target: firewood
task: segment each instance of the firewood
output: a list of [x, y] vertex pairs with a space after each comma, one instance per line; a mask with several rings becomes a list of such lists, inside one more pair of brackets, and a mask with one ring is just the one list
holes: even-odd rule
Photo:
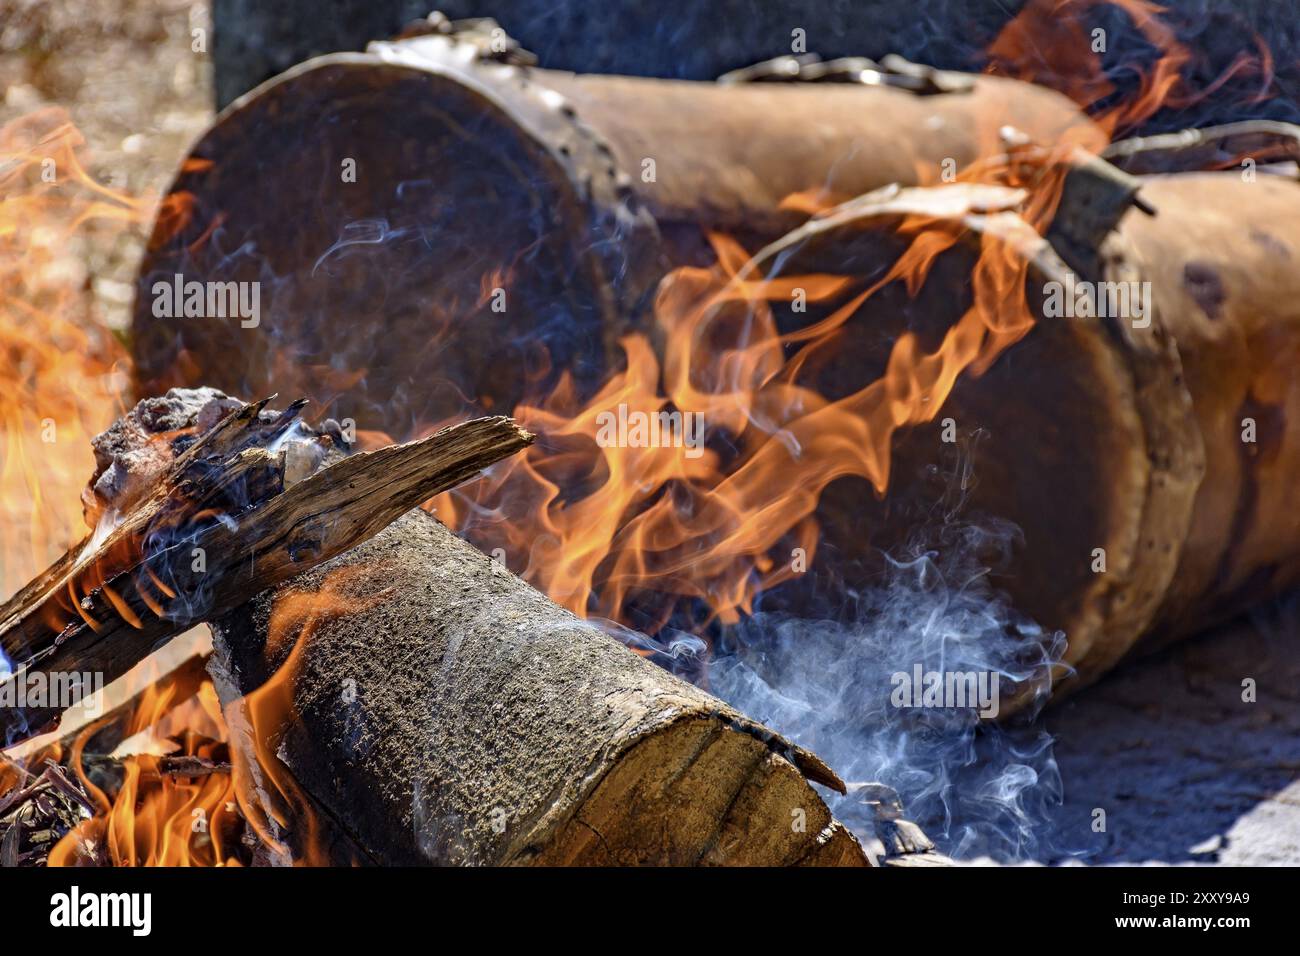
[[[285, 444], [303, 403], [298, 401], [279, 414], [262, 415], [268, 400], [237, 408], [181, 452], [151, 491], [121, 497], [127, 507], [120, 520], [86, 539], [0, 608], [0, 649], [17, 670], [10, 683], [70, 674], [97, 674], [106, 684], [191, 624], [230, 611], [258, 592], [326, 560], [369, 537], [414, 505], [479, 473], [484, 468], [526, 446], [533, 438], [507, 418], [484, 418], [457, 425], [420, 440], [350, 456], [292, 484], [295, 459], [326, 452], [327, 437]], [[0, 685], [0, 693], [14, 694], [13, 706], [0, 707], [0, 736], [8, 745], [47, 728], [66, 704], [44, 696], [33, 702]]]
[[[143, 384], [216, 377], [233, 388], [294, 388], [338, 397], [338, 412], [398, 434], [412, 420], [437, 420], [470, 399], [509, 408], [521, 385], [513, 370], [521, 341], [570, 357], [579, 343], [591, 351], [571, 368], [599, 369], [643, 310], [665, 268], [708, 261], [702, 231], [731, 231], [753, 250], [806, 219], [809, 193], [826, 202], [894, 183], [916, 187], [948, 156], [963, 170], [1001, 148], [1003, 126], [1016, 126], [1028, 142], [1094, 148], [1131, 173], [1239, 165], [1247, 152], [1261, 164], [1297, 158], [1297, 127], [1258, 120], [1110, 144], [1072, 105], [1033, 87], [979, 79], [967, 91], [923, 96], [889, 87], [827, 89], [808, 84], [693, 84], [553, 73], [482, 62], [451, 35], [375, 45], [369, 54], [327, 57], [296, 68], [228, 111], [201, 142], [174, 191], [195, 201], [191, 221], [160, 220], [140, 280], [176, 275], [219, 281], [257, 278], [258, 262], [235, 263], [203, 240], [217, 214], [234, 240], [255, 234], [298, 304], [274, 317], [279, 337], [246, 335], [235, 320], [176, 326], [156, 319], [142, 297], [134, 319], [136, 373]], [[1299, 187], [1261, 170], [1142, 179], [1130, 214], [1098, 231], [1090, 204], [1063, 196], [1048, 245], [1029, 271], [1036, 327], [981, 376], [967, 370], [935, 420], [900, 433], [891, 451], [893, 479], [882, 502], [864, 479], [842, 478], [824, 490], [819, 503], [823, 555], [801, 582], [870, 580], [880, 551], [913, 549], [919, 527], [960, 500], [964, 517], [1021, 532], [988, 535], [992, 582], [1047, 633], [1064, 632], [1069, 649], [1057, 676], [1078, 687], [1104, 673], [1132, 650], [1197, 631], [1299, 581], [1300, 530], [1284, 506], [1286, 464], [1296, 457], [1296, 400], [1281, 357], [1294, 353]], [[307, 208], [331, 223], [330, 242], [355, 219], [348, 190], [320, 193], [318, 175], [253, 196], [247, 186], [266, 149], [293, 150], [324, 109], [339, 110], [340, 129], [366, 129], [371, 204], [390, 223], [418, 223], [421, 198], [404, 205], [397, 185], [431, 172], [447, 197], [476, 196], [480, 176], [515, 190], [493, 208], [556, 208], [555, 227], [538, 234], [526, 216], [463, 215], [457, 225], [474, 258], [457, 270], [429, 257], [419, 243], [377, 242], [329, 260], [332, 281], [322, 281], [324, 244], [303, 246], [297, 231], [267, 224], [296, 222]], [[944, 256], [914, 304], [886, 289], [855, 314], [812, 387], [833, 399], [859, 391], [885, 367], [887, 350], [908, 330], [931, 350], [969, 303], [973, 258], [969, 244]], [[1150, 282], [1152, 324], [1141, 330], [1110, 318], [1044, 316], [1041, 288], [1072, 277], [1082, 282]], [[897, 207], [870, 240], [789, 258], [782, 274], [877, 275], [898, 259]], [[431, 303], [465, 301], [496, 285], [531, 308], [507, 314], [536, 328], [535, 314], [565, 316], [559, 340], [502, 333], [498, 314], [431, 319]], [[331, 316], [353, 319], [369, 306], [368, 328], [385, 329], [379, 362], [372, 336], [353, 336], [345, 366], [369, 369], [365, 389], [340, 390], [333, 382], [338, 357], [314, 330]], [[471, 125], [495, 143], [529, 144], [533, 177], [488, 166], [480, 144], [456, 133]], [[433, 334], [454, 343], [440, 352], [436, 387], [408, 388], [426, 369], [425, 353], [407, 346]], [[782, 116], [818, 117], [819, 141], [790, 145]], [[815, 309], [777, 316], [787, 334], [825, 317]], [[269, 353], [287, 334], [306, 362], [276, 363]], [[388, 102], [409, 105], [410, 132], [394, 127]], [[641, 163], [658, 154], [675, 157], [643, 179]], [[947, 420], [962, 436], [956, 443], [939, 436]], [[483, 276], [484, 256], [501, 271]]]
[[56, 735], [30, 738], [5, 751], [3, 755], [16, 760], [27, 761], [40, 758], [43, 753], [55, 753], [65, 760], [80, 738], [85, 754], [109, 754], [131, 734], [132, 719], [141, 708], [146, 692], [163, 684], [170, 688], [170, 703], [167, 710], [192, 698], [208, 677], [206, 669], [210, 653], [196, 653], [184, 658], [173, 668], [149, 683], [142, 683], [128, 696], [102, 713], [83, 715], [83, 719], [73, 721], [64, 713]]
[[[161, 758], [150, 773], [185, 776], [248, 770], [240, 809], [252, 809], [261, 855], [288, 850], [300, 860], [375, 863], [782, 863], [794, 865], [867, 865], [858, 840], [833, 818], [810, 780], [842, 792], [845, 786], [821, 761], [712, 697], [665, 672], [559, 607], [416, 509], [377, 536], [289, 580], [259, 575], [254, 583], [283, 582], [214, 622], [214, 653], [209, 666], [227, 713], [234, 767], [187, 758]], [[124, 506], [132, 514], [159, 498], [149, 476], [165, 474], [169, 488], [195, 455], [155, 454], [159, 436], [209, 448], [229, 444], [229, 417], [210, 434], [195, 435], [201, 418], [226, 396], [206, 390], [146, 411], [96, 441], [102, 458], [87, 501], [93, 510]], [[331, 449], [317, 471], [278, 495], [313, 486], [315, 514], [325, 514], [343, 496], [330, 476], [370, 474]], [[262, 429], [257, 450], [283, 433], [284, 415], [250, 412], [241, 404], [236, 413], [248, 428]], [[439, 434], [463, 434], [492, 425], [479, 444], [500, 430], [489, 420]], [[114, 733], [122, 708], [105, 716], [103, 733]], [[276, 794], [300, 795], [289, 816]], [[405, 473], [389, 468], [385, 480], [402, 486]], [[15, 792], [33, 784], [19, 769]], [[286, 688], [281, 709], [264, 707]], [[503, 419], [513, 442], [528, 440]], [[239, 517], [247, 528], [255, 511]]]
[[[831, 815], [809, 780], [842, 792], [845, 785], [816, 757], [636, 654], [551, 601], [422, 511], [414, 511], [353, 550], [263, 594], [214, 625], [213, 669], [219, 696], [229, 705], [277, 676], [283, 707], [269, 720], [261, 703], [250, 705], [246, 721], [232, 720], [233, 746], [276, 754], [307, 794], [347, 830], [372, 860], [396, 864], [641, 864], [866, 865], [861, 846]], [[331, 598], [284, 620], [297, 593]], [[274, 787], [258, 786], [258, 797], [269, 800]]]
[[[172, 188], [174, 201], [194, 214], [160, 218], [139, 275], [142, 291], [159, 281], [257, 281], [259, 264], [225, 255], [222, 244], [208, 241], [216, 219], [231, 242], [255, 241], [266, 262], [274, 263], [280, 289], [254, 333], [232, 318], [180, 323], [155, 317], [148, 294], [138, 296], [132, 332], [133, 373], [140, 394], [201, 382], [252, 395], [273, 391], [334, 401], [329, 413], [399, 436], [412, 422], [439, 422], [463, 410], [467, 397], [484, 409], [510, 409], [523, 397], [519, 363], [535, 359], [520, 346], [539, 339], [592, 373], [617, 364], [620, 337], [642, 319], [666, 270], [700, 263], [713, 230], [772, 240], [805, 219], [807, 206], [789, 198], [836, 201], [892, 183], [936, 182], [947, 168], [965, 170], [995, 146], [1008, 123], [1041, 141], [1105, 144], [1101, 130], [1069, 99], [1043, 87], [994, 76], [963, 76], [921, 68], [927, 93], [916, 90], [916, 68], [856, 70], [865, 83], [698, 82], [581, 74], [509, 66], [458, 27], [454, 34], [372, 44], [366, 52], [327, 55], [293, 68], [232, 106], [198, 143]], [[456, 247], [430, 257], [424, 243], [404, 240], [426, 232], [429, 201], [456, 209]], [[273, 182], [258, 174], [271, 155], [289, 158], [302, 175]], [[340, 185], [333, 154], [343, 147], [367, 173]], [[336, 150], [304, 155], [299, 143], [322, 134], [343, 137]], [[365, 368], [365, 388], [339, 385], [339, 371]], [[321, 242], [307, 242], [296, 225], [307, 217], [321, 226]], [[382, 334], [320, 334], [333, 329], [382, 330]], [[276, 354], [291, 348], [298, 361], [279, 361]]]
[[[919, 532], [959, 517], [980, 528], [993, 583], [1049, 634], [1059, 629], [1069, 641], [1054, 692], [1085, 686], [1128, 656], [1192, 634], [1300, 583], [1300, 528], [1288, 478], [1300, 464], [1300, 394], [1292, 368], [1300, 347], [1300, 281], [1291, 263], [1300, 251], [1300, 185], [1281, 175], [1207, 172], [1135, 179], [1144, 207], [1122, 208], [1113, 227], [1081, 244], [1061, 235], [1083, 218], [1064, 199], [1047, 237], [1034, 236], [1018, 217], [1013, 193], [966, 186], [886, 191], [849, 203], [803, 229], [807, 250], [785, 265], [788, 272], [836, 272], [847, 262], [893, 261], [892, 228], [907, 213], [955, 219], [965, 239], [944, 256], [905, 312], [889, 296], [865, 303], [810, 384], [824, 394], [843, 395], [861, 387], [864, 369], [883, 368], [889, 346], [904, 333], [917, 334], [929, 352], [969, 305], [971, 276], [983, 234], [1026, 235], [1014, 253], [1028, 265], [1022, 282], [1033, 327], [984, 372], [962, 374], [934, 420], [895, 436], [889, 489], [880, 497], [861, 479], [831, 485], [820, 501], [824, 549], [864, 561], [857, 575], [871, 574], [869, 550], [914, 555]], [[1108, 315], [1048, 311], [1053, 289], [1075, 303], [1072, 291], [1097, 294]], [[1118, 314], [1099, 283], [1112, 283], [1144, 311]], [[808, 320], [787, 314], [783, 332]], [[950, 421], [958, 440], [943, 437]]]
[[60, 838], [95, 809], [84, 789], [57, 764], [47, 763], [38, 777], [23, 772], [27, 783], [0, 794], [0, 868], [43, 865], [50, 851]]
[[224, 762], [216, 762], [200, 757], [188, 755], [179, 755], [175, 756], [164, 756], [158, 760], [158, 774], [182, 777], [195, 777], [221, 773], [231, 773], [231, 764]]

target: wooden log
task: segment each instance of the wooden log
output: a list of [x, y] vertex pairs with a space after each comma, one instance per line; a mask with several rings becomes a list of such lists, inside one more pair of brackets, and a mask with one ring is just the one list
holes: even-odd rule
[[[917, 92], [912, 77], [879, 69], [876, 83], [709, 83], [567, 73], [500, 63], [490, 36], [459, 33], [372, 44], [366, 53], [336, 53], [302, 63], [230, 105], [194, 149], [172, 188], [141, 268], [132, 339], [137, 392], [154, 395], [173, 385], [211, 384], [238, 394], [306, 394], [333, 415], [400, 437], [475, 407], [487, 412], [515, 407], [542, 344], [554, 363], [593, 385], [620, 360], [619, 338], [644, 317], [659, 280], [671, 267], [709, 262], [708, 232], [729, 229], [749, 238], [773, 239], [806, 218], [806, 207], [784, 202], [795, 192], [846, 198], [892, 183], [937, 181], [947, 163], [963, 169], [998, 146], [1003, 127], [1013, 125], [1038, 141], [1105, 144], [1101, 132], [1071, 101], [1054, 91], [1012, 80], [941, 73], [953, 92]], [[277, 276], [277, 292], [254, 330], [233, 317], [178, 324], [152, 315], [152, 286], [159, 281], [256, 281], [268, 270]], [[300, 175], [273, 181], [260, 174], [269, 156], [291, 157]], [[323, 133], [339, 138], [335, 147], [303, 155], [299, 143]], [[341, 181], [336, 154], [356, 159], [357, 181]], [[458, 238], [429, 255], [431, 238], [444, 229]], [[232, 258], [223, 250], [254, 242], [258, 254]], [[364, 387], [339, 372], [365, 369]], [[334, 334], [335, 329], [363, 329], [374, 334]], [[294, 226], [307, 218], [316, 225], [309, 233]]]
[[330, 440], [314, 438], [278, 448], [295, 425], [301, 403], [264, 418], [265, 401], [239, 407], [177, 455], [158, 482], [145, 493], [138, 486], [115, 503], [125, 508], [119, 521], [101, 527], [0, 608], [0, 649], [15, 666], [14, 676], [0, 687], [0, 736], [8, 745], [46, 729], [68, 703], [51, 694], [29, 695], [25, 690], [38, 684], [67, 686], [67, 675], [93, 674], [104, 684], [118, 677], [158, 645], [191, 625], [239, 606], [259, 591], [326, 560], [370, 536], [414, 505], [479, 473], [481, 469], [526, 446], [532, 437], [506, 418], [481, 419], [454, 426], [422, 440], [351, 456], [292, 484], [303, 458], [319, 460]]
[[[233, 746], [265, 758], [276, 753], [296, 781], [376, 861], [392, 864], [442, 863], [507, 865], [632, 864], [867, 865], [858, 841], [831, 815], [809, 780], [842, 792], [845, 785], [819, 760], [715, 698], [679, 680], [558, 606], [423, 512], [407, 513], [374, 539], [262, 595], [214, 625], [214, 671], [218, 693], [228, 704]], [[253, 789], [268, 819], [277, 818], [276, 787], [265, 781]], [[274, 837], [292, 846], [296, 835], [275, 827]]]
[[[871, 548], [906, 556], [921, 532], [960, 518], [987, 529], [998, 519], [1017, 529], [1013, 539], [985, 534], [992, 581], [1049, 632], [1060, 629], [1068, 642], [1056, 689], [1083, 686], [1129, 655], [1198, 632], [1300, 582], [1300, 519], [1291, 501], [1292, 477], [1300, 466], [1300, 392], [1293, 370], [1300, 347], [1300, 281], [1292, 264], [1300, 249], [1300, 186], [1285, 176], [1207, 172], [1136, 179], [1144, 209], [1132, 207], [1086, 251], [1054, 234], [1038, 238], [1017, 218], [1015, 195], [962, 187], [885, 192], [847, 204], [787, 267], [787, 272], [836, 272], [845, 261], [889, 260], [892, 228], [908, 213], [954, 219], [966, 238], [938, 261], [927, 284], [904, 308], [888, 293], [869, 301], [855, 314], [814, 381], [820, 393], [834, 397], [851, 393], [883, 369], [891, 344], [904, 332], [917, 335], [924, 351], [932, 351], [971, 302], [970, 279], [982, 237], [990, 232], [1027, 237], [1011, 254], [1027, 262], [1023, 283], [1033, 328], [985, 371], [961, 376], [935, 420], [898, 434], [892, 446], [892, 484], [881, 498], [860, 478], [831, 485], [821, 499], [825, 550], [841, 556], [839, 572], [867, 578]], [[1082, 290], [1101, 281], [1133, 296], [1129, 313], [1107, 306], [1104, 286], [1095, 287], [1108, 314], [1061, 314], [1046, 309], [1051, 290]], [[780, 317], [783, 332], [808, 321], [787, 312]], [[1072, 212], [1063, 205], [1052, 231], [1067, 226]], [[942, 437], [945, 419], [955, 425], [956, 443]], [[816, 586], [816, 567], [804, 583]]]
[[[307, 861], [406, 863], [758, 863], [866, 865], [858, 840], [832, 817], [809, 780], [842, 792], [845, 786], [821, 761], [702, 691], [673, 677], [562, 609], [462, 541], [422, 511], [412, 511], [364, 547], [354, 548], [267, 592], [215, 624], [214, 678], [226, 708], [243, 807], [270, 848]], [[202, 408], [179, 406], [98, 442], [106, 450], [91, 498], [100, 507], [155, 501], [147, 475], [174, 474], [198, 454], [150, 456], [158, 435], [192, 435]], [[327, 463], [294, 487], [316, 487], [315, 506], [326, 513], [336, 498], [322, 476], [370, 473], [342, 467], [361, 456]], [[218, 772], [183, 760], [177, 768], [159, 763], [159, 772]], [[193, 446], [211, 448], [223, 442], [220, 426]], [[279, 414], [251, 415], [240, 405], [241, 420], [281, 422]], [[389, 470], [384, 479], [402, 485], [402, 472]]]
[[[919, 96], [896, 89], [708, 85], [560, 74], [486, 61], [447, 37], [424, 37], [306, 63], [232, 106], [198, 147], [175, 190], [193, 200], [194, 214], [181, 228], [164, 216], [141, 278], [255, 279], [265, 264], [250, 258], [237, 265], [203, 239], [218, 221], [236, 238], [256, 232], [273, 270], [295, 288], [277, 318], [277, 347], [292, 338], [300, 361], [276, 362], [266, 334], [245, 334], [234, 319], [176, 329], [153, 318], [142, 295], [133, 340], [141, 382], [228, 374], [238, 388], [328, 368], [330, 380], [292, 385], [329, 395], [364, 422], [401, 432], [411, 420], [435, 420], [473, 400], [509, 403], [520, 380], [488, 381], [484, 369], [515, 367], [496, 350], [530, 342], [568, 360], [579, 343], [603, 342], [607, 356], [665, 267], [703, 260], [700, 228], [738, 229], [751, 248], [785, 230], [798, 210], [780, 202], [793, 191], [863, 192], [887, 182], [919, 183], [938, 158], [987, 159], [1004, 123], [1020, 127], [1029, 141], [1097, 145], [1094, 128], [1067, 104], [1041, 90], [980, 80], [967, 92]], [[897, 438], [890, 494], [879, 503], [865, 480], [837, 480], [822, 496], [823, 556], [803, 584], [871, 580], [870, 552], [910, 543], [917, 525], [961, 499], [967, 514], [1008, 521], [1020, 530], [1010, 563], [993, 553], [994, 582], [1047, 631], [1063, 631], [1070, 645], [1060, 675], [1079, 685], [1105, 672], [1149, 634], [1175, 637], [1196, 631], [1295, 580], [1299, 532], [1276, 498], [1285, 492], [1295, 400], [1266, 358], [1292, 349], [1297, 188], [1279, 177], [1246, 183], [1226, 176], [1143, 179], [1138, 197], [1148, 208], [1099, 233], [1080, 228], [1088, 214], [1082, 201], [1057, 217], [1075, 222], [1052, 236], [1058, 266], [1030, 270], [1036, 287], [1066, 279], [1152, 282], [1154, 321], [1143, 331], [1100, 318], [1046, 318], [983, 376], [963, 375], [942, 416]], [[972, 260], [968, 245], [946, 256], [917, 303], [887, 290], [859, 311], [816, 384], [831, 399], [851, 394], [884, 370], [887, 351], [905, 330], [934, 348], [968, 302]], [[419, 170], [436, 170], [440, 193], [457, 198], [485, 193], [478, 176], [513, 191], [519, 169], [536, 169], [526, 186], [492, 208], [553, 209], [555, 227], [538, 233], [529, 217], [463, 216], [457, 221], [475, 268], [451, 268], [397, 231], [348, 245], [345, 225], [383, 208], [389, 223], [422, 221], [399, 202]], [[333, 171], [250, 200], [246, 185], [268, 142], [245, 135], [250, 123], [296, 144], [324, 109], [336, 110], [339, 129], [368, 144], [371, 197], [319, 187]], [[1294, 126], [1256, 122], [1111, 145], [1105, 155], [1135, 172], [1239, 161], [1242, 150], [1265, 162], [1296, 156]], [[559, 346], [459, 312], [434, 332], [458, 343], [440, 355], [438, 384], [421, 392], [407, 388], [424, 354], [400, 345], [430, 335], [431, 304], [477, 299], [484, 255], [510, 273], [510, 292], [564, 322], [518, 313], [533, 328], [579, 330]], [[347, 362], [368, 369], [366, 390], [338, 387], [315, 327], [328, 315], [360, 315], [383, 302], [384, 343], [354, 336]], [[785, 272], [868, 274], [891, 263], [899, 248], [877, 235], [872, 248], [787, 262]], [[295, 222], [305, 208], [338, 225], [315, 242], [290, 229], [268, 244], [267, 221]], [[959, 463], [937, 433], [944, 419], [953, 419], [970, 454]], [[816, 121], [821, 139], [784, 140], [788, 115]], [[513, 150], [499, 170], [481, 162], [484, 141]], [[649, 181], [636, 175], [643, 159], [672, 155]], [[552, 252], [518, 268], [518, 251], [536, 244]], [[1262, 427], [1259, 442], [1232, 440], [1248, 419]], [[782, 332], [819, 320], [815, 311], [785, 318]], [[380, 104], [405, 103], [402, 129]], [[844, 162], [865, 143], [873, 162]], [[398, 144], [429, 144], [423, 156]], [[562, 301], [578, 284], [580, 305]], [[1203, 183], [1208, 207], [1194, 201]]]
[[[941, 416], [896, 436], [890, 490], [882, 502], [866, 480], [842, 478], [825, 489], [818, 508], [825, 534], [816, 566], [788, 587], [814, 594], [845, 581], [871, 580], [876, 552], [914, 543], [918, 526], [961, 499], [965, 514], [1015, 525], [1018, 537], [988, 536], [996, 545], [1009, 543], [1010, 561], [990, 547], [991, 581], [1049, 633], [1063, 631], [1069, 647], [1057, 676], [1075, 687], [1093, 680], [1138, 646], [1195, 632], [1285, 587], [1297, 577], [1293, 545], [1300, 533], [1274, 499], [1288, 487], [1280, 465], [1291, 458], [1294, 399], [1265, 357], [1290, 354], [1296, 291], [1288, 262], [1300, 245], [1292, 223], [1300, 192], [1292, 181], [1260, 174], [1252, 183], [1226, 173], [1143, 178], [1137, 196], [1147, 209], [1134, 209], [1112, 230], [1072, 237], [1053, 224], [1052, 266], [1031, 268], [1031, 308], [1041, 313], [1044, 285], [1068, 280], [1151, 282], [1153, 324], [1141, 331], [1098, 317], [1038, 318], [1035, 329], [982, 375], [962, 374]], [[853, 394], [884, 371], [889, 348], [908, 330], [931, 351], [970, 302], [971, 242], [947, 254], [915, 301], [890, 288], [871, 298], [845, 326], [845, 334], [812, 384], [832, 400]], [[309, 114], [315, 82], [358, 83], [358, 100], [415, 79], [411, 62], [389, 73], [351, 58], [306, 69], [260, 91], [214, 129], [209, 143], [239, 163], [238, 123], [274, 102]], [[1110, 155], [1140, 171], [1155, 159], [1220, 163], [1226, 153], [1259, 148], [1261, 160], [1287, 156], [1295, 141], [1290, 128], [1249, 126], [1146, 144], [1116, 145]], [[206, 323], [186, 345], [196, 372], [175, 361], [176, 337], [142, 310], [137, 316], [139, 368], [177, 375], [209, 375], [232, 349], [263, 349], [253, 337]], [[728, 182], [729, 165], [703, 151], [646, 194], [639, 212], [652, 211], [665, 236], [689, 234], [693, 196], [703, 219], [711, 215], [713, 181]], [[907, 212], [897, 206], [876, 216], [877, 235], [830, 252], [816, 241], [785, 263], [785, 274], [879, 274], [902, 248], [890, 232]], [[568, 77], [555, 82], [626, 156], [663, 139], [652, 122], [624, 129], [610, 118], [632, 97], [637, 82]], [[158, 248], [143, 276], [193, 269], [198, 278], [232, 278], [191, 248], [206, 225], [202, 216]], [[235, 207], [234, 191], [243, 180], [197, 170], [180, 181], [212, 215]], [[758, 192], [728, 204], [713, 224], [772, 221], [774, 193]], [[339, 399], [374, 423], [393, 407], [381, 385], [379, 395], [354, 392]], [[279, 275], [315, 264], [317, 251], [291, 246], [274, 262]], [[450, 370], [455, 400], [506, 394], [487, 383], [463, 388], [463, 371]], [[502, 366], [468, 339], [452, 365]], [[415, 272], [403, 248], [368, 246], [404, 275]], [[779, 316], [783, 333], [817, 321], [821, 313], [789, 314]], [[418, 79], [439, 86], [480, 70], [473, 65]], [[1232, 440], [1249, 418], [1262, 428], [1259, 442]], [[237, 364], [259, 382], [274, 375], [270, 363]], [[310, 295], [324, 299], [335, 286], [312, 271]], [[954, 420], [962, 440], [950, 444], [938, 435], [945, 419]], [[791, 188], [790, 171], [764, 168], [764, 178]], [[870, 185], [871, 171], [856, 165], [852, 188]], [[622, 332], [630, 305], [601, 331]], [[909, 139], [898, 152], [916, 159], [926, 152]], [[1031, 139], [1050, 142], [1037, 124], [1025, 124]], [[1079, 203], [1057, 220], [1087, 218]], [[802, 593], [768, 600], [799, 607]], [[834, 166], [845, 151], [827, 148], [823, 158]], [[315, 356], [313, 339], [302, 336], [304, 354]], [[555, 299], [530, 287], [528, 301]], [[415, 399], [446, 411], [441, 397]], [[825, 98], [834, 92], [811, 88], [800, 93]], [[1203, 184], [1208, 208], [1192, 200]], [[969, 103], [988, 105], [979, 89]], [[709, 98], [737, 92], [709, 89]], [[307, 99], [292, 104], [291, 89]]]

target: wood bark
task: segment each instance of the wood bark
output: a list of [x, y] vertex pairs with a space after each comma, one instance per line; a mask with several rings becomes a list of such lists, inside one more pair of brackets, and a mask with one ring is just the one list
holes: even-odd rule
[[[261, 596], [214, 625], [214, 670], [219, 696], [233, 702], [279, 673], [287, 692], [283, 711], [268, 721], [260, 704], [232, 726], [235, 747], [255, 748], [269, 733], [292, 776], [373, 861], [393, 864], [604, 865], [662, 864], [867, 865], [859, 843], [831, 814], [809, 781], [843, 791], [843, 784], [820, 761], [711, 696], [665, 672], [558, 606], [423, 512], [406, 514], [374, 539]], [[275, 614], [301, 592], [329, 592], [355, 609], [321, 614], [308, 610], [287, 621]]]

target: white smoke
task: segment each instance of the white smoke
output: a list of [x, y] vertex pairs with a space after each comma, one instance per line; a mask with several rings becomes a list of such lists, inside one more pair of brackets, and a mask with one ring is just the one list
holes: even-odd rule
[[[1050, 664], [1059, 660], [1065, 646], [1062, 634], [1049, 634], [1013, 610], [989, 583], [987, 569], [973, 565], [966, 556], [979, 549], [959, 546], [941, 554], [930, 550], [906, 561], [890, 561], [886, 581], [851, 594], [856, 611], [853, 622], [802, 619], [784, 614], [757, 614], [743, 622], [707, 665], [707, 686], [716, 695], [822, 757], [845, 781], [881, 781], [901, 794], [906, 815], [922, 826], [943, 851], [957, 857], [986, 854], [1012, 860], [1032, 855], [1036, 845], [1035, 828], [1052, 805], [1060, 802], [1060, 784], [1049, 734], [1024, 722], [1003, 727], [979, 719], [977, 706], [903, 709], [891, 703], [892, 675], [921, 666], [927, 673], [984, 672], [997, 675], [1002, 688], [1039, 688]], [[831, 795], [832, 810], [847, 824], [868, 836], [872, 831], [872, 810], [854, 798]], [[966, 528], [967, 541], [993, 533]]]

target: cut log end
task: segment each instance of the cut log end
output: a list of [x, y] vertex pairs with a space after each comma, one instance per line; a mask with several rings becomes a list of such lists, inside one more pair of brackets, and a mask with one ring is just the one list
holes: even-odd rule
[[826, 862], [833, 856], [837, 865], [866, 865], [860, 846], [837, 823], [797, 768], [751, 736], [709, 717], [687, 717], [630, 748], [544, 846], [528, 848], [514, 859], [536, 865], [720, 865], [776, 866]]

